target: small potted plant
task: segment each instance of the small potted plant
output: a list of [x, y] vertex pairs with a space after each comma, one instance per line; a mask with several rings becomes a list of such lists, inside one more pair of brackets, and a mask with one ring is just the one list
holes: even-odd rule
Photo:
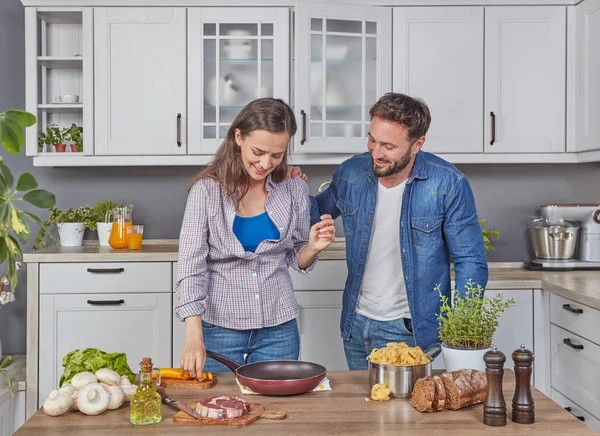
[[91, 222], [92, 226], [91, 230], [98, 229], [99, 245], [108, 247], [110, 246], [108, 241], [113, 222], [106, 222], [106, 216], [108, 212], [116, 207], [121, 207], [123, 204], [106, 198], [99, 201], [92, 206], [92, 213]]
[[66, 146], [65, 140], [66, 128], [60, 128], [57, 124], [53, 124], [47, 128], [46, 138], [46, 143], [50, 145], [55, 147], [55, 152], [65, 152]]
[[[47, 134], [44, 132], [40, 131], [38, 135], [38, 148], [43, 152], [46, 145], [50, 146], [48, 147], [53, 147], [49, 142]], [[52, 150], [47, 150], [50, 151]]]
[[[482, 227], [482, 236], [484, 241], [484, 245], [486, 253], [489, 251], [494, 249], [490, 239], [493, 235], [496, 239], [499, 239], [500, 235], [500, 231], [488, 230], [484, 230]], [[481, 227], [486, 221], [486, 219], [480, 219], [479, 223]]]
[[[84, 230], [93, 228], [91, 208], [87, 205], [76, 208], [70, 208], [64, 211], [54, 208], [50, 209], [51, 213], [42, 224], [34, 245], [32, 249], [36, 250], [47, 245], [44, 239], [47, 234], [50, 239], [63, 246], [81, 246], [83, 242]], [[53, 224], [57, 227], [59, 235], [59, 239], [56, 238], [49, 229]]]
[[506, 309], [515, 304], [514, 298], [504, 302], [504, 296], [499, 294], [492, 298], [484, 297], [484, 290], [479, 284], [476, 288], [470, 279], [465, 286], [466, 291], [463, 298], [457, 290], [454, 291], [453, 302], [449, 301], [448, 297], [441, 294], [439, 284], [436, 289], [440, 295], [441, 303], [440, 312], [438, 316], [439, 328], [439, 335], [442, 342], [442, 350], [447, 372], [462, 369], [473, 369], [484, 371], [485, 367], [483, 359], [484, 354], [491, 348], [494, 334], [498, 326], [498, 318]]
[[82, 152], [83, 148], [83, 128], [73, 123], [66, 131], [65, 136], [65, 140], [71, 141], [71, 152]]

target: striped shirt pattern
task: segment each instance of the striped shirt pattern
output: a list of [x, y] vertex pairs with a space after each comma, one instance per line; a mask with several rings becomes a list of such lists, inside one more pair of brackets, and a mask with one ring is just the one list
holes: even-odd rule
[[280, 240], [263, 240], [254, 252], [246, 252], [233, 232], [233, 224], [236, 214], [236, 208], [232, 199], [227, 195], [219, 182], [208, 177], [196, 182], [189, 192], [179, 242], [178, 269], [176, 291], [180, 303], [174, 312], [182, 320], [191, 316], [201, 315], [206, 322], [231, 329], [242, 330], [276, 326], [297, 317], [299, 310], [294, 294], [292, 280], [288, 270], [289, 265], [302, 274], [310, 273], [316, 264], [316, 260], [304, 270], [298, 268], [299, 253], [309, 241], [310, 221], [309, 194], [308, 185], [300, 178], [288, 179], [277, 184], [272, 182], [269, 174], [266, 184], [268, 194], [265, 207], [267, 214], [280, 232]]

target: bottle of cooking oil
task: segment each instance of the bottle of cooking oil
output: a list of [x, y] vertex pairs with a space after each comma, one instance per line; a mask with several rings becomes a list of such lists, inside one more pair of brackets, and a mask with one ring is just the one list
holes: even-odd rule
[[152, 377], [154, 371], [156, 374], [157, 385], [160, 385], [160, 371], [153, 368], [152, 360], [148, 357], [144, 357], [141, 363], [140, 380], [136, 392], [131, 399], [130, 404], [130, 423], [137, 425], [144, 425], [158, 423], [162, 420], [162, 398], [156, 390]]

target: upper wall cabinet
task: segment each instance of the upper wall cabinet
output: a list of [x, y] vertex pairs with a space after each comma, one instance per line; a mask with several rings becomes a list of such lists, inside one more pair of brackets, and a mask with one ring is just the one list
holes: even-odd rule
[[435, 153], [474, 153], [483, 151], [483, 130], [482, 115], [483, 111], [484, 27], [484, 7], [400, 7], [394, 9], [394, 41], [393, 76], [394, 91], [422, 98], [430, 108], [432, 119], [424, 150]]
[[[31, 156], [49, 156], [58, 161], [70, 152], [88, 155], [94, 154], [93, 91], [93, 8], [27, 8], [25, 13], [26, 33], [26, 110], [36, 115], [38, 123], [26, 129], [26, 155]], [[43, 140], [49, 132], [53, 137], [52, 141]], [[49, 142], [65, 144], [56, 147]], [[39, 142], [38, 137], [39, 133], [43, 133]], [[63, 134], [70, 128], [68, 135]]]
[[569, 70], [570, 87], [569, 92], [571, 110], [569, 114], [568, 124], [571, 128], [570, 137], [572, 151], [583, 151], [600, 150], [600, 17], [600, 0], [585, 0], [570, 11], [569, 31], [569, 49], [574, 55], [570, 57]]
[[295, 26], [295, 113], [300, 127], [296, 136], [294, 153], [355, 153], [365, 151], [370, 121], [368, 112], [380, 95], [391, 90], [391, 9], [385, 8], [298, 2], [296, 9]]
[[485, 7], [485, 108], [484, 151], [494, 153], [548, 153], [565, 152], [565, 142], [566, 32], [566, 6], [545, 7]]
[[115, 7], [111, 8], [94, 8], [95, 119], [96, 141], [96, 155], [175, 155], [188, 153], [185, 135], [187, 115], [186, 96], [186, 8], [147, 8], [143, 7], [129, 8]]
[[189, 133], [188, 150], [190, 154], [211, 154], [215, 152], [225, 137], [232, 121], [247, 103], [259, 97], [274, 97], [289, 102], [289, 9], [283, 8], [188, 8], [188, 83]]

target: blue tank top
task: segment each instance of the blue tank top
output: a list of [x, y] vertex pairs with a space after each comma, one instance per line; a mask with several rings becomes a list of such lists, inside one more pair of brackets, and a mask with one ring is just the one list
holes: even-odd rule
[[233, 224], [233, 231], [245, 250], [251, 252], [255, 251], [260, 242], [267, 239], [276, 240], [280, 239], [280, 232], [268, 216], [266, 212], [253, 217], [241, 217], [236, 215]]

